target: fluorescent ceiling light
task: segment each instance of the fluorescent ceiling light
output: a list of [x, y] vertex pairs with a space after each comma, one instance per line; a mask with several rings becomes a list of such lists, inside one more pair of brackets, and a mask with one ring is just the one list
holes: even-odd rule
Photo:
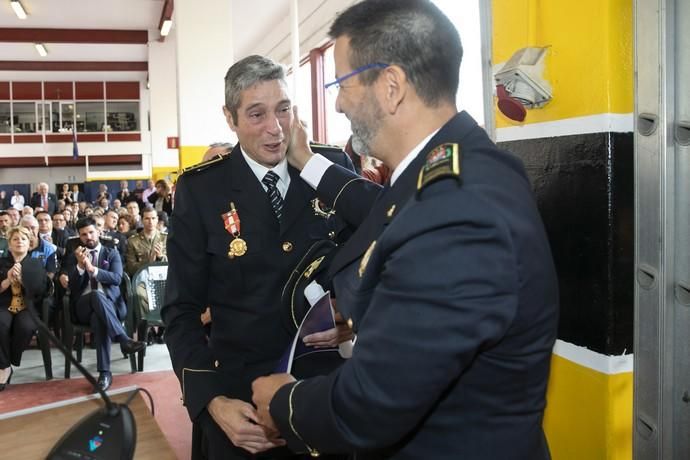
[[35, 43], [35, 47], [37, 51], [41, 57], [46, 57], [48, 53], [46, 48], [44, 44], [42, 43]]
[[18, 18], [22, 20], [27, 18], [27, 14], [20, 1], [18, 0], [11, 0], [11, 6]]
[[161, 26], [160, 32], [162, 36], [166, 36], [169, 34], [172, 24], [172, 19], [167, 19], [165, 20], [164, 20]]

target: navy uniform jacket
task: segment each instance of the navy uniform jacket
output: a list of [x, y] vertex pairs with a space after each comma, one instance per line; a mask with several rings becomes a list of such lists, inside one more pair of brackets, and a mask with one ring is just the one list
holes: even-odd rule
[[[251, 383], [256, 377], [271, 373], [294, 336], [288, 326], [288, 312], [281, 308], [281, 291], [291, 272], [312, 243], [338, 234], [343, 229], [333, 227], [338, 219], [329, 219], [316, 215], [310, 202], [316, 197], [315, 192], [301, 180], [296, 169], [288, 167], [291, 180], [284, 202], [282, 223], [278, 223], [270, 204], [267, 194], [244, 159], [238, 145], [228, 156], [202, 164], [196, 170], [183, 174], [177, 183], [175, 205], [167, 246], [169, 264], [166, 297], [161, 313], [166, 326], [166, 339], [174, 369], [181, 383], [184, 403], [192, 420], [196, 419], [214, 397], [222, 395], [251, 402]], [[247, 244], [247, 254], [229, 259], [228, 248], [233, 238], [225, 229], [222, 215], [230, 210], [231, 201], [236, 206], [240, 220], [241, 237]], [[213, 326], [209, 343], [199, 317], [208, 304], [212, 309]], [[333, 151], [325, 155], [333, 161], [346, 167], [353, 167], [343, 151]]]
[[[549, 459], [549, 451], [541, 428], [551, 353], [556, 336], [558, 309], [557, 280], [548, 243], [521, 160], [496, 148], [480, 127], [464, 112], [453, 117], [430, 141], [402, 176], [417, 175], [434, 148], [445, 143], [458, 143], [461, 153], [461, 176], [442, 178], [417, 190], [417, 185], [398, 181], [375, 202], [368, 220], [383, 222], [381, 234], [372, 233], [373, 249], [363, 257], [356, 270], [360, 282], [349, 299], [349, 312], [358, 335], [353, 357], [331, 374], [281, 387], [271, 403], [271, 413], [291, 449], [296, 451], [357, 452], [357, 458], [434, 459]], [[383, 205], [390, 194], [409, 194], [407, 202], [392, 209]], [[346, 308], [339, 298], [338, 309]], [[396, 192], [400, 185], [408, 190]]]

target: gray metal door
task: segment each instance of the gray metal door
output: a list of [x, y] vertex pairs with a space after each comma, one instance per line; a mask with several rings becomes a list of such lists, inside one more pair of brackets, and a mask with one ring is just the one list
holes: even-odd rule
[[690, 144], [690, 0], [635, 0], [635, 117], [635, 214], [636, 250], [633, 449], [635, 459], [690, 459]]

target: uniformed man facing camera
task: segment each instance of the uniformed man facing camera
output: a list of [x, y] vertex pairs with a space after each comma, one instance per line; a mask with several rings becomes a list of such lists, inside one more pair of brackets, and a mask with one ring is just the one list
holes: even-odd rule
[[[175, 209], [167, 244], [169, 266], [166, 299], [161, 313], [166, 326], [166, 339], [174, 369], [182, 385], [184, 403], [195, 426], [195, 433], [203, 432], [202, 444], [209, 458], [239, 459], [267, 450], [259, 458], [291, 458], [282, 440], [268, 437], [257, 423], [257, 415], [251, 403], [251, 383], [256, 377], [271, 373], [292, 339], [292, 332], [285, 324], [280, 294], [292, 270], [314, 243], [338, 236], [343, 228], [335, 217], [316, 213], [313, 206], [314, 191], [300, 179], [299, 172], [287, 164], [286, 153], [294, 120], [283, 68], [269, 59], [257, 56], [250, 56], [234, 64], [225, 76], [225, 105], [223, 109], [228, 125], [237, 135], [239, 142], [229, 155], [202, 164], [182, 174], [177, 184]], [[352, 169], [352, 164], [342, 151], [327, 149], [320, 152], [336, 163]], [[208, 340], [199, 316], [208, 304], [212, 306], [213, 328]]]

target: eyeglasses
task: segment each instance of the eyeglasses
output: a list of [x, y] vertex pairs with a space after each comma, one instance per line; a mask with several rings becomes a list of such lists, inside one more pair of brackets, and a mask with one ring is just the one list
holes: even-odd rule
[[351, 72], [329, 83], [324, 86], [325, 89], [331, 91], [335, 91], [337, 92], [340, 88], [342, 82], [358, 74], [368, 70], [376, 68], [381, 69], [385, 68], [389, 66], [389, 64], [383, 63], [371, 63], [357, 68]]

